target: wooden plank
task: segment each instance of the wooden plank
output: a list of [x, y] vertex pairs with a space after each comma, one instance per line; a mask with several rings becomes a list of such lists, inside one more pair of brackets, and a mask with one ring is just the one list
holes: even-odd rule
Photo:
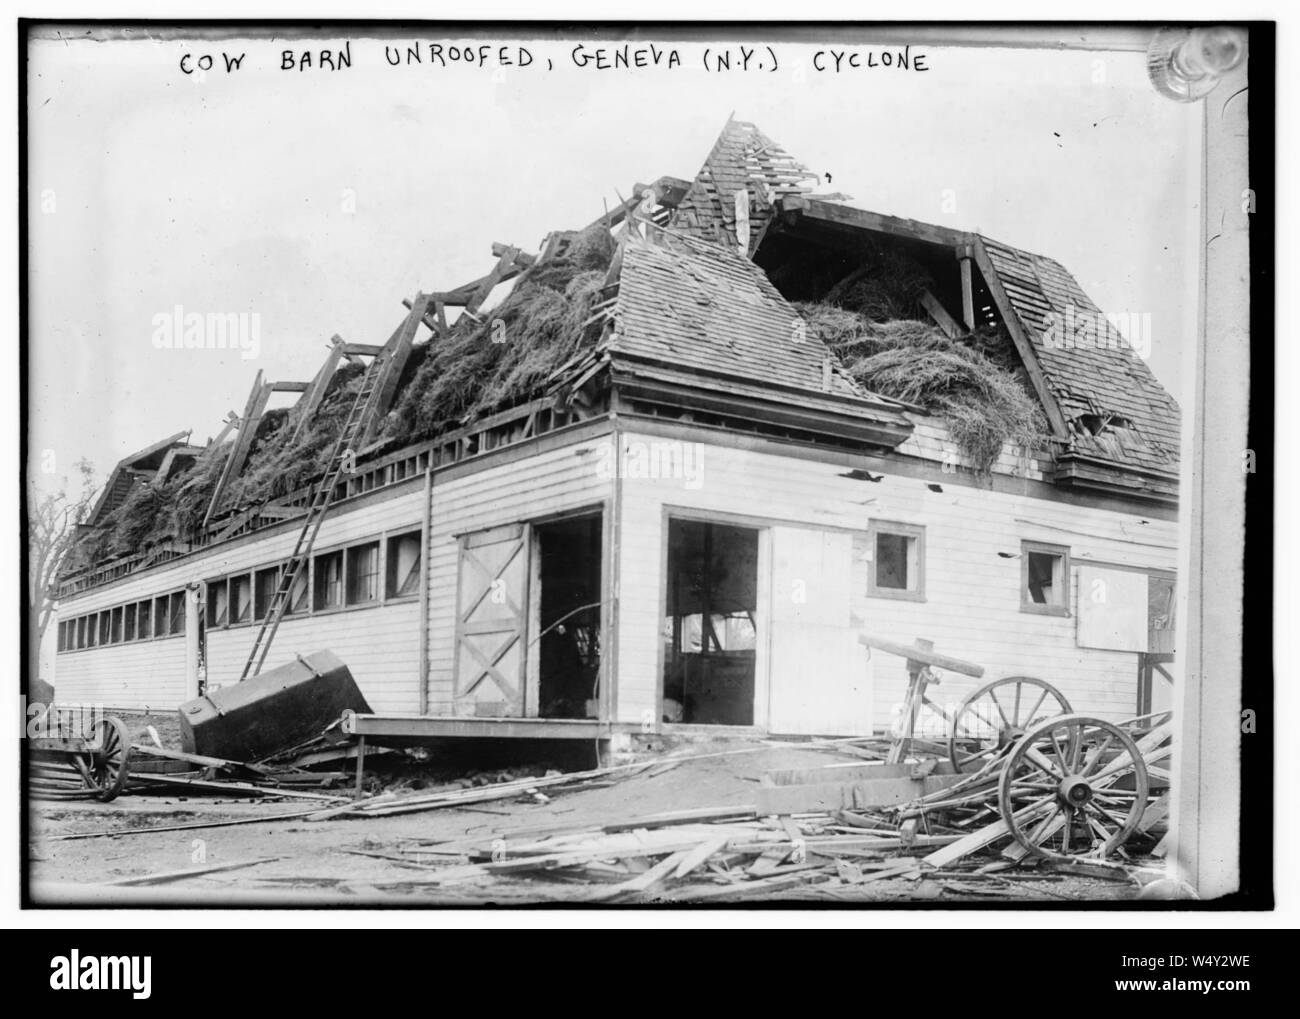
[[264, 371], [258, 370], [243, 416], [240, 420], [238, 433], [214, 490], [201, 526], [205, 529], [220, 506], [226, 487], [232, 479], [238, 476], [251, 449], [256, 430], [271, 393], [270, 385], [263, 382]]
[[688, 853], [682, 854], [676, 869], [672, 873], [672, 877], [684, 877], [697, 868], [703, 866], [706, 860], [716, 853], [721, 853], [727, 844], [728, 838], [727, 834], [722, 834], [713, 838], [708, 838]]
[[779, 815], [808, 812], [870, 809], [908, 803], [923, 796], [946, 789], [963, 779], [962, 775], [931, 775], [922, 779], [890, 778], [844, 783], [824, 782], [804, 785], [762, 786], [757, 790], [756, 807], [760, 815], [774, 814]]
[[962, 311], [963, 321], [967, 330], [973, 330], [975, 326], [975, 315], [973, 301], [972, 265], [970, 257], [963, 257], [959, 259], [961, 279], [962, 297], [963, 306]]
[[362, 448], [373, 440], [380, 424], [392, 405], [402, 373], [409, 357], [417, 330], [425, 316], [431, 300], [429, 295], [421, 293], [413, 300], [411, 309], [402, 324], [389, 340], [379, 357], [383, 360], [380, 370], [381, 374], [366, 410], [366, 417], [361, 426], [359, 444]]
[[[919, 298], [920, 302], [934, 321], [949, 339], [953, 339], [961, 335], [964, 331], [952, 317], [934, 295], [928, 290], [923, 290]], [[972, 328], [968, 324], [967, 329]]]
[[122, 879], [108, 883], [114, 887], [150, 885], [182, 880], [204, 875], [254, 866], [276, 861], [283, 857], [266, 857], [255, 859], [220, 863]]
[[262, 795], [274, 797], [288, 797], [326, 801], [337, 804], [342, 797], [335, 795], [327, 795], [303, 791], [269, 787], [239, 782], [181, 778], [181, 777], [157, 774], [145, 776], [140, 776], [138, 783], [132, 779], [127, 780], [134, 786], [145, 786], [157, 784], [190, 788], [197, 790], [229, 794], [252, 795]]
[[331, 338], [329, 351], [321, 367], [313, 378], [306, 392], [297, 405], [298, 412], [294, 430], [289, 439], [290, 444], [295, 442], [303, 430], [313, 418], [333, 376], [343, 352], [345, 345], [337, 334]]
[[819, 876], [818, 867], [801, 867], [798, 872], [781, 874], [761, 880], [742, 881], [731, 884], [690, 889], [665, 896], [667, 901], [675, 902], [694, 902], [728, 898], [748, 898], [781, 889], [802, 885]]
[[984, 676], [984, 668], [973, 663], [941, 654], [919, 646], [907, 645], [872, 635], [863, 633], [858, 636], [859, 642], [870, 648], [881, 650], [912, 661], [978, 678]]
[[983, 243], [982, 238], [976, 237], [973, 247], [974, 256], [1001, 317], [1015, 344], [1027, 373], [1052, 426], [1054, 434], [1065, 438], [1069, 433], [1064, 416], [1053, 392], [1044, 375], [1033, 344], [1003, 287]]
[[684, 862], [691, 856], [694, 851], [680, 851], [669, 855], [641, 874], [630, 880], [614, 886], [599, 898], [610, 898], [625, 894], [643, 894], [651, 890], [677, 871]]
[[972, 236], [963, 232], [917, 221], [870, 212], [812, 197], [800, 197], [788, 196], [776, 203], [782, 211], [797, 211], [807, 218], [824, 224], [882, 233], [954, 248], [970, 243]]

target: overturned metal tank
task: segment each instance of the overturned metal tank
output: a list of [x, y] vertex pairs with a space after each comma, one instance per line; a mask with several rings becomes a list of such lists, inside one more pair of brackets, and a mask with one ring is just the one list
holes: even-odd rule
[[346, 709], [369, 714], [371, 710], [346, 665], [331, 652], [323, 649], [239, 683], [221, 688], [182, 704], [179, 710], [182, 746], [186, 752], [239, 761], [255, 761], [313, 738], [338, 719]]

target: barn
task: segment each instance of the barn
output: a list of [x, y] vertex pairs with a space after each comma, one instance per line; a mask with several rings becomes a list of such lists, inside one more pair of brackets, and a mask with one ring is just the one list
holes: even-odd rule
[[[871, 735], [897, 726], [908, 683], [906, 660], [863, 645], [867, 633], [981, 663], [983, 679], [948, 672], [930, 697], [954, 706], [987, 679], [1020, 674], [1048, 679], [1078, 710], [1118, 720], [1166, 706], [1173, 653], [1180, 410], [1140, 357], [1141, 343], [1100, 310], [1059, 262], [980, 235], [858, 209], [751, 124], [730, 119], [694, 179], [660, 177], [583, 230], [555, 230], [536, 254], [497, 243], [489, 273], [460, 287], [418, 294], [385, 344], [335, 343], [309, 381], [255, 381], [243, 413], [203, 446], [180, 432], [119, 463], [60, 581], [55, 686], [59, 702], [164, 711], [267, 665], [327, 647], [347, 663], [373, 711], [356, 723], [374, 736], [610, 739], [636, 733]], [[265, 410], [274, 392], [299, 394], [287, 412]]]

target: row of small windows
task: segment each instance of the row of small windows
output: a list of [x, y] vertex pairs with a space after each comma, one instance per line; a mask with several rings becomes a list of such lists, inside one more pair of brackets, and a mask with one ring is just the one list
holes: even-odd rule
[[[917, 601], [925, 601], [925, 527], [899, 523], [878, 522], [872, 524], [868, 532], [868, 596]], [[1021, 563], [1020, 606], [1023, 612], [1054, 615], [1068, 614], [1068, 579], [1070, 575], [1070, 552], [1069, 547], [1022, 540], [1020, 557]]]
[[[376, 604], [383, 601], [417, 595], [421, 560], [421, 534], [419, 530], [316, 555], [295, 577], [285, 614], [295, 615]], [[175, 592], [59, 621], [56, 650], [64, 652], [185, 634], [185, 591]], [[282, 564], [208, 581], [205, 586], [206, 624], [210, 629], [261, 621], [269, 613], [286, 564]]]
[[[313, 556], [308, 567], [297, 572], [289, 592], [286, 616], [372, 605], [387, 600], [417, 595], [421, 555], [420, 531], [388, 537], [385, 542], [369, 541]], [[286, 566], [282, 564], [209, 581], [206, 586], [206, 623], [211, 629], [260, 621], [269, 615]]]
[[64, 652], [137, 641], [185, 635], [185, 591], [178, 591], [59, 621], [56, 650]]

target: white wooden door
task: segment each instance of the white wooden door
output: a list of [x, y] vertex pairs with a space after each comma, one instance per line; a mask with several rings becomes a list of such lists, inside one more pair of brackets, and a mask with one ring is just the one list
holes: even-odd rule
[[520, 717], [524, 715], [528, 584], [528, 529], [523, 525], [513, 525], [465, 535], [461, 540], [456, 627], [456, 668], [454, 692], [454, 712], [459, 715]]
[[856, 640], [858, 630], [851, 625], [852, 534], [785, 527], [771, 528], [772, 559], [769, 729], [773, 732], [822, 735], [871, 735], [873, 708], [871, 664], [865, 649]]

